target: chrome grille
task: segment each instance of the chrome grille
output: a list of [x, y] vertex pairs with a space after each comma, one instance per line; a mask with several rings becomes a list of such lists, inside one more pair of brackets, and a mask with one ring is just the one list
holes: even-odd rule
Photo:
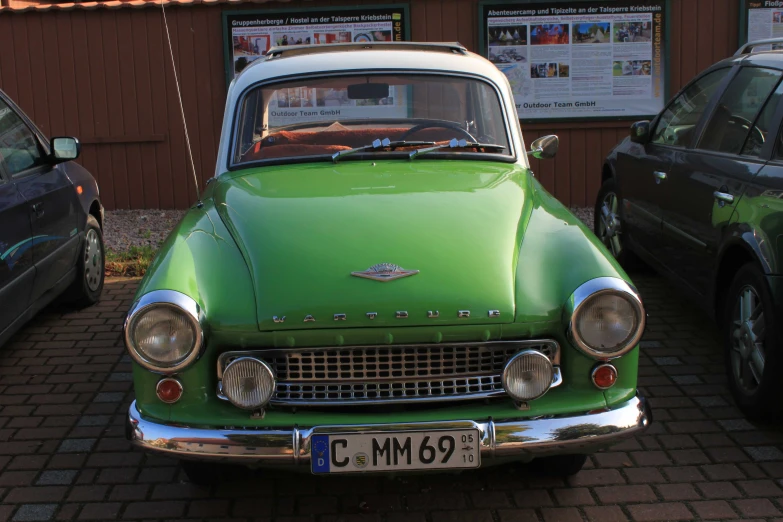
[[419, 381], [335, 384], [302, 384], [278, 383], [275, 399], [283, 402], [304, 401], [359, 401], [392, 400], [399, 398], [428, 398], [436, 400], [440, 397], [447, 399], [462, 395], [466, 396], [496, 392], [503, 392], [501, 377], [497, 375], [451, 379], [440, 381]]
[[269, 363], [276, 376], [278, 386], [270, 403], [280, 405], [344, 405], [348, 403], [377, 403], [471, 399], [504, 395], [501, 379], [503, 369], [509, 359], [522, 350], [534, 349], [547, 355], [555, 366], [559, 365], [559, 348], [556, 342], [547, 340], [458, 344], [338, 347], [303, 349], [226, 352], [219, 357], [218, 378], [222, 378], [222, 369], [235, 358], [242, 356], [256, 357]]

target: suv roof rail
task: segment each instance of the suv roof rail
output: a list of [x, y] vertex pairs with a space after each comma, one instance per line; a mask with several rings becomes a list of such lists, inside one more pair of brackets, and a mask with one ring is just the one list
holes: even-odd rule
[[438, 52], [467, 55], [468, 51], [466, 47], [457, 42], [448, 43], [430, 42], [353, 42], [351, 43], [317, 44], [278, 46], [270, 48], [265, 55], [267, 60], [278, 58], [309, 54], [358, 50], [412, 50]]
[[751, 53], [754, 48], [760, 46], [764, 45], [777, 44], [783, 44], [783, 38], [772, 38], [768, 39], [758, 40], [753, 42], [749, 42], [745, 44], [735, 53], [735, 57]]

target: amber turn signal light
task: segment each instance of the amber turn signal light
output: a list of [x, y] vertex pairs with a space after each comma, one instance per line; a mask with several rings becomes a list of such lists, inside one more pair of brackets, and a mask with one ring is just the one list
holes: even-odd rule
[[595, 366], [591, 374], [591, 378], [595, 386], [602, 390], [610, 389], [615, 383], [618, 375], [615, 367], [610, 364], [600, 364]]
[[171, 378], [163, 378], [158, 383], [156, 387], [156, 393], [158, 398], [163, 402], [169, 404], [177, 402], [181, 397], [183, 392], [183, 388], [181, 384], [177, 379]]

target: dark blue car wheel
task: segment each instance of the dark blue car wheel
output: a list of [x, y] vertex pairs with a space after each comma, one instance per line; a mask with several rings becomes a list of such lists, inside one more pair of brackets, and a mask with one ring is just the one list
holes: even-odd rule
[[80, 255], [77, 264], [77, 271], [76, 278], [67, 293], [67, 299], [73, 302], [78, 306], [88, 306], [97, 302], [101, 294], [104, 282], [105, 252], [101, 228], [96, 218], [88, 214]]

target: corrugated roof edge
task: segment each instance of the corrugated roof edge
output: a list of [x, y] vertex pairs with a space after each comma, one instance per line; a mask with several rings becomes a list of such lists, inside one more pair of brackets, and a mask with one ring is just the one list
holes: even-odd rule
[[[132, 0], [128, 1], [111, 0], [103, 2], [93, 1], [74, 3], [74, 2], [50, 4], [44, 4], [17, 6], [0, 6], [0, 14], [7, 13], [39, 12], [54, 11], [83, 10], [108, 9], [138, 8], [149, 8], [160, 7], [161, 1]], [[272, 0], [163, 0], [164, 7], [177, 6], [212, 5], [225, 4], [248, 4], [252, 3], [259, 4], [266, 3]], [[291, 0], [275, 0], [282, 2], [288, 2]]]
[[457, 42], [408, 42], [403, 42], [341, 43], [285, 46], [276, 46], [269, 49], [265, 55], [267, 60], [309, 54], [361, 50], [410, 50], [452, 53], [467, 55], [468, 51], [466, 47]]

